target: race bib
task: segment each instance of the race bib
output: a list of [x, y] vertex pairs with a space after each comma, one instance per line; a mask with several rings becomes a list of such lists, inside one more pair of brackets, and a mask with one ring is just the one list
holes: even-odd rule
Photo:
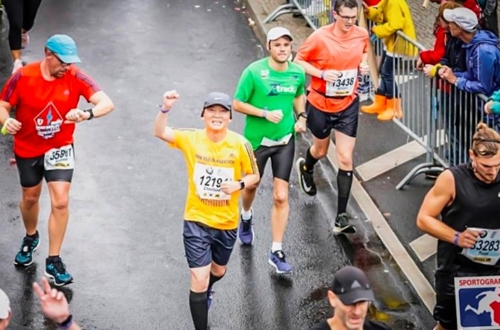
[[292, 136], [292, 133], [289, 133], [282, 138], [278, 140], [271, 140], [265, 137], [263, 138], [261, 142], [261, 146], [269, 147], [280, 146], [288, 144], [289, 141]]
[[74, 151], [72, 145], [69, 145], [58, 148], [55, 148], [50, 150], [45, 153], [44, 160], [44, 167], [46, 171], [55, 170], [67, 170], [74, 169], [75, 162], [74, 157]]
[[330, 82], [326, 82], [326, 96], [336, 96], [334, 97], [343, 96], [348, 96], [353, 94], [356, 81], [357, 81], [358, 72], [357, 68], [352, 70], [346, 70], [340, 71], [341, 75], [336, 81], [332, 83]]
[[482, 233], [478, 238], [475, 244], [472, 248], [468, 249], [463, 249], [462, 254], [466, 257], [474, 262], [486, 265], [495, 265], [500, 258], [500, 229], [496, 229], [468, 228], [472, 230], [481, 231]]
[[230, 168], [218, 167], [195, 163], [194, 176], [194, 180], [198, 196], [202, 199], [219, 200], [229, 200], [231, 196], [221, 192], [221, 184], [226, 181], [234, 181], [234, 169]]

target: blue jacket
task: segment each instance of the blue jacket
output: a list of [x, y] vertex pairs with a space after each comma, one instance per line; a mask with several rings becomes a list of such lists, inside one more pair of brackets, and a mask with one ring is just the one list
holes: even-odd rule
[[489, 97], [496, 90], [500, 89], [500, 51], [498, 47], [498, 38], [491, 32], [483, 30], [479, 30], [470, 42], [461, 46], [465, 49], [466, 55], [467, 70], [463, 72], [454, 72], [458, 79], [458, 88], [472, 93], [482, 93]]

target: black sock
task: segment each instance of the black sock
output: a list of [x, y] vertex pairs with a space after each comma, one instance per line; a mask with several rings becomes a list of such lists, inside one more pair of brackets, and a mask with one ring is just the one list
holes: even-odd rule
[[26, 237], [33, 238], [31, 239], [35, 239], [39, 238], [39, 234], [37, 230], [35, 233], [36, 234], [30, 235], [26, 234]]
[[197, 292], [190, 291], [189, 300], [190, 309], [192, 317], [193, 322], [196, 330], [207, 330], [208, 322], [208, 315], [207, 296], [207, 292], [195, 293]]
[[305, 166], [306, 171], [312, 172], [315, 164], [318, 162], [318, 159], [316, 159], [312, 156], [310, 152], [310, 148], [308, 148], [306, 153]]
[[53, 262], [57, 260], [58, 258], [59, 260], [59, 255], [51, 256], [49, 255], [47, 259], [48, 259], [49, 262]]
[[216, 276], [211, 273], [210, 273], [209, 288], [213, 286], [216, 282], [220, 280], [224, 277], [225, 273], [221, 276]]
[[353, 171], [345, 171], [340, 169], [337, 176], [338, 194], [338, 206], [337, 215], [341, 214], [346, 212], [347, 205], [349, 197], [352, 184], [353, 176]]

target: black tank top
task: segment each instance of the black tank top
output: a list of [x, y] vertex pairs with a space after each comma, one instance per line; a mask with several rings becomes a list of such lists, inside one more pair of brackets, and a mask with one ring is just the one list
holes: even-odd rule
[[[494, 183], [488, 184], [483, 182], [476, 177], [470, 164], [462, 164], [449, 168], [454, 177], [455, 185], [455, 198], [452, 204], [444, 208], [441, 214], [442, 221], [449, 226], [460, 232], [464, 231], [468, 227], [473, 227], [489, 229], [500, 229], [500, 174]], [[443, 271], [448, 271], [457, 266], [470, 267], [476, 269], [483, 269], [500, 268], [500, 264], [493, 266], [489, 266], [476, 263], [461, 255], [462, 248], [446, 242], [439, 240], [438, 245], [437, 258], [438, 270]]]

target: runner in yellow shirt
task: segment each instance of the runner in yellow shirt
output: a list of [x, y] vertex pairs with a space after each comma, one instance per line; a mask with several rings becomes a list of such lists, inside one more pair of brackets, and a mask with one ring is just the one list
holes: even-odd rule
[[191, 283], [189, 301], [192, 318], [196, 330], [207, 330], [208, 312], [212, 299], [212, 285], [224, 276], [231, 253], [236, 240], [239, 215], [238, 201], [241, 189], [258, 183], [260, 178], [251, 145], [244, 137], [227, 129], [228, 124], [232, 118], [231, 97], [222, 93], [210, 93], [206, 98], [201, 116], [205, 125], [205, 129], [174, 129], [167, 126], [168, 114], [180, 95], [175, 91], [167, 91], [163, 96], [163, 103], [154, 125], [154, 135], [167, 143], [172, 147], [180, 149], [184, 154], [188, 170], [188, 191], [184, 215], [184, 247], [191, 275]]

